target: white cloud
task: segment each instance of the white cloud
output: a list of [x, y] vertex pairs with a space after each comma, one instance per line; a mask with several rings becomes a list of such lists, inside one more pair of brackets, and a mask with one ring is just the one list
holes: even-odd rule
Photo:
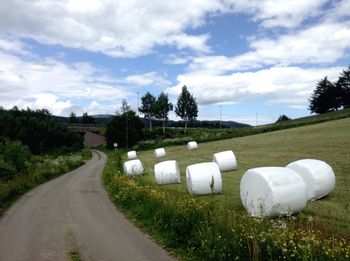
[[168, 86], [172, 83], [170, 81], [166, 80], [164, 76], [156, 72], [147, 72], [149, 73], [144, 73], [140, 74], [130, 75], [126, 77], [121, 82], [127, 83], [131, 85], [144, 86], [152, 86], [150, 85], [165, 87], [163, 86]]
[[51, 44], [59, 44], [66, 47], [80, 48], [95, 52], [101, 52], [113, 56], [122, 57], [126, 56], [133, 57], [149, 53], [156, 45], [172, 45], [180, 49], [187, 48], [200, 52], [207, 52], [211, 49], [206, 45], [208, 34], [199, 35], [187, 34], [185, 30], [204, 25], [207, 13], [215, 13], [223, 10], [224, 8], [221, 2], [216, 0], [206, 1], [187, 1], [183, 0], [169, 1], [158, 0], [154, 1], [148, 1], [132, 0], [124, 1], [104, 0], [84, 1], [71, 0], [57, 1], [46, 0], [30, 1], [21, 0], [19, 1], [3, 1], [0, 11], [0, 32], [20, 37], [32, 38], [42, 43]]
[[186, 85], [191, 93], [193, 93], [197, 100], [202, 105], [227, 102], [236, 102], [240, 103], [258, 98], [263, 98], [266, 104], [283, 104], [289, 106], [304, 106], [306, 109], [307, 100], [315, 87], [316, 82], [326, 76], [331, 80], [336, 80], [340, 72], [345, 68], [341, 67], [315, 68], [287, 67], [274, 67], [254, 72], [241, 72], [230, 74], [220, 75], [210, 74], [206, 71], [199, 71], [180, 75], [177, 79], [179, 83], [175, 86], [167, 89], [166, 91], [174, 95], [178, 95], [181, 91], [182, 86]]
[[307, 1], [303, 0], [296, 0], [292, 1], [286, 0], [263, 0], [265, 1], [257, 0], [225, 0], [224, 2], [235, 12], [246, 13], [253, 16], [253, 20], [260, 22], [260, 26], [267, 28], [278, 27], [282, 27], [291, 28], [300, 25], [303, 21], [305, 19], [318, 14], [321, 12], [322, 7], [328, 0]]

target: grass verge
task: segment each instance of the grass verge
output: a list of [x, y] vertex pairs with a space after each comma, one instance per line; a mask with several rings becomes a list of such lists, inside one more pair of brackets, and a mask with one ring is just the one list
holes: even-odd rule
[[127, 177], [122, 174], [121, 166], [122, 160], [120, 153], [111, 151], [103, 177], [104, 184], [112, 201], [141, 227], [169, 249], [173, 251], [181, 258], [185, 260], [328, 260], [347, 260], [350, 256], [350, 247], [347, 241], [340, 237], [325, 238], [318, 232], [314, 230], [313, 222], [308, 219], [290, 217], [275, 219], [252, 218], [244, 213], [225, 208], [218, 204], [215, 197], [194, 197], [178, 193], [172, 193], [156, 187], [141, 177]]
[[9, 180], [0, 180], [0, 216], [4, 213], [15, 200], [31, 189], [45, 182], [70, 171], [84, 164], [84, 161], [90, 159], [92, 154], [90, 150], [82, 150], [81, 152], [64, 156], [53, 157], [51, 156], [33, 156], [26, 174], [19, 174]]

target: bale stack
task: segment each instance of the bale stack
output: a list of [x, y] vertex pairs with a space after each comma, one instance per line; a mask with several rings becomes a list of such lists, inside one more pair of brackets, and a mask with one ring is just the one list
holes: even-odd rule
[[188, 150], [193, 150], [198, 148], [198, 145], [196, 141], [191, 141], [187, 143], [187, 146]]
[[212, 162], [208, 162], [206, 163], [202, 163], [191, 165], [186, 168], [186, 176], [187, 188], [190, 194], [198, 195], [217, 194], [222, 192], [222, 183], [221, 174], [219, 168], [217, 164]]
[[229, 151], [218, 152], [220, 153], [215, 153], [213, 156], [213, 162], [215, 162], [219, 167], [220, 171], [225, 172], [225, 171], [236, 170], [237, 168], [237, 163], [236, 158], [232, 150], [227, 150]]
[[240, 183], [240, 195], [242, 203], [250, 215], [254, 216], [273, 217], [283, 215], [287, 215], [299, 212], [306, 207], [307, 199], [307, 189], [304, 181], [299, 174], [290, 168], [278, 167], [261, 167], [248, 170], [243, 176]]
[[159, 185], [164, 185], [168, 184], [181, 183], [180, 174], [178, 164], [176, 160], [171, 160], [167, 161], [164, 161], [154, 165], [154, 170], [156, 183]]

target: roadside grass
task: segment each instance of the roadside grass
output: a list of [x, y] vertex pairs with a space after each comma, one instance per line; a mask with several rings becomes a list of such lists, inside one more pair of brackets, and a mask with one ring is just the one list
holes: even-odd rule
[[85, 149], [80, 152], [63, 156], [57, 156], [55, 157], [47, 155], [33, 156], [29, 165], [27, 173], [19, 174], [15, 175], [11, 180], [0, 180], [0, 217], [5, 212], [16, 199], [31, 189], [47, 181], [59, 176], [76, 168], [84, 164], [84, 161], [92, 157], [91, 151]]
[[[109, 152], [109, 161], [104, 173], [104, 182], [111, 199], [144, 229], [160, 242], [177, 253], [183, 259], [230, 260], [238, 259], [267, 260], [348, 260], [350, 256], [350, 209], [349, 204], [350, 190], [350, 118], [313, 125], [233, 139], [199, 144], [198, 150], [188, 151], [185, 146], [166, 147], [167, 157], [156, 160], [152, 151], [139, 151], [138, 155], [147, 172], [140, 177], [130, 178], [122, 175], [121, 164], [126, 157], [125, 152]], [[251, 218], [245, 212], [240, 202], [239, 185], [242, 175], [250, 168], [262, 166], [284, 166], [292, 161], [304, 158], [316, 158], [325, 161], [331, 165], [336, 175], [336, 186], [329, 196], [314, 202], [309, 202], [307, 208], [297, 215], [272, 219]], [[234, 151], [238, 162], [238, 170], [222, 173], [223, 181], [223, 195], [195, 197], [188, 195], [186, 188], [185, 169], [188, 165], [212, 160], [213, 153], [230, 149]], [[154, 179], [153, 167], [156, 162], [176, 159], [180, 167], [182, 183], [177, 185], [157, 186]]]

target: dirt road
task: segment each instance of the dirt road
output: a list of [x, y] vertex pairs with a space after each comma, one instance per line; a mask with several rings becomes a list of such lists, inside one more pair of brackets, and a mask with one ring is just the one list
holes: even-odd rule
[[83, 166], [69, 173], [42, 185], [26, 194], [11, 207], [0, 220], [0, 260], [8, 261], [17, 260], [70, 260], [70, 253], [78, 250], [83, 260], [172, 260], [167, 252], [157, 245], [149, 238], [132, 225], [114, 206], [110, 201], [101, 183], [101, 174], [106, 161], [106, 156], [103, 152], [93, 151], [93, 158]]

